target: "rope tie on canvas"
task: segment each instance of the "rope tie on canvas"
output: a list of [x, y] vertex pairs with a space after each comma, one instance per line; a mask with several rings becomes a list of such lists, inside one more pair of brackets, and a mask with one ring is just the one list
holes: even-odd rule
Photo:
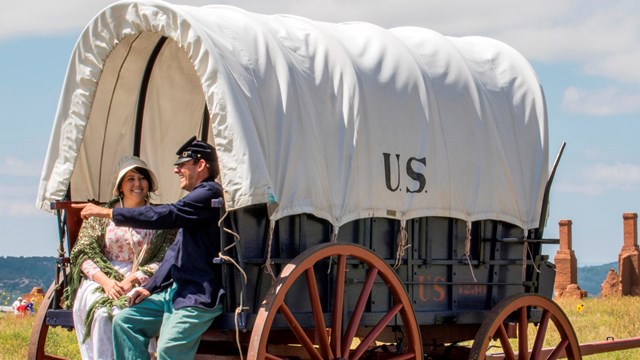
[[220, 258], [233, 264], [238, 270], [242, 276], [242, 284], [239, 296], [239, 303], [234, 312], [234, 319], [236, 335], [236, 343], [239, 350], [240, 359], [244, 360], [240, 340], [240, 332], [238, 319], [243, 310], [248, 310], [248, 307], [244, 307], [244, 291], [248, 280], [246, 274], [239, 264], [230, 257], [222, 253], [237, 245], [240, 239], [240, 235], [223, 225], [223, 220], [229, 213], [225, 212], [218, 222], [218, 226], [226, 232], [230, 234], [234, 237], [234, 242], [222, 250], [219, 254]]
[[275, 274], [271, 266], [273, 262], [271, 259], [271, 251], [273, 240], [273, 234], [275, 226], [275, 220], [270, 220], [269, 237], [267, 249], [267, 257], [265, 263], [265, 272], [270, 275], [271, 275], [273, 283], [274, 281], [275, 283], [276, 278]]
[[243, 295], [245, 286], [247, 282], [247, 276], [245, 272], [241, 268], [232, 258], [224, 255], [220, 252], [219, 256], [226, 261], [230, 262], [239, 270], [243, 280], [243, 284], [241, 288], [239, 299], [239, 304], [236, 308], [234, 312], [234, 319], [236, 338], [236, 342], [239, 352], [241, 360], [244, 360], [242, 353], [242, 348], [240, 340], [240, 336], [239, 321], [238, 319], [243, 310], [248, 310], [249, 308], [244, 306], [244, 300]]
[[539, 273], [540, 271], [538, 267], [537, 267], [533, 257], [533, 252], [532, 254], [531, 248], [530, 250], [527, 244], [527, 248], [529, 255], [529, 257], [532, 262], [533, 268], [534, 266], [535, 271]]
[[469, 220], [466, 223], [465, 251], [465, 256], [474, 282], [477, 283], [477, 282], [471, 261], [471, 230], [472, 224]]
[[539, 273], [540, 271], [536, 265], [533, 256], [533, 254], [528, 244], [528, 230], [524, 228], [524, 232], [523, 255], [523, 268], [522, 281], [524, 282], [526, 279], [526, 262], [528, 257], [531, 260], [534, 270]]
[[397, 243], [398, 245], [395, 262], [393, 269], [397, 269], [400, 267], [402, 258], [404, 257], [405, 251], [411, 245], [408, 242], [408, 234], [406, 230], [406, 220], [402, 219], [404, 220], [400, 220], [400, 230], [397, 237]]
[[[337, 243], [338, 232], [339, 230], [339, 226], [334, 225], [333, 228], [331, 238], [330, 242]], [[329, 258], [329, 262], [328, 265], [327, 274], [329, 274], [331, 269], [333, 258], [333, 256]]]
[[527, 263], [528, 243], [528, 230], [526, 229], [522, 229], [524, 230], [523, 239], [522, 260], [522, 274], [521, 276], [523, 284], [526, 280], [526, 267]]

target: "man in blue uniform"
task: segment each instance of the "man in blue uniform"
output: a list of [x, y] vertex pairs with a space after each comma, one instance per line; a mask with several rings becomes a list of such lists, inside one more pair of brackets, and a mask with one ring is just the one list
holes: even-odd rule
[[189, 192], [185, 197], [173, 204], [135, 208], [121, 208], [107, 209], [92, 205], [86, 205], [80, 214], [84, 218], [91, 216], [110, 217], [116, 225], [153, 229], [180, 228], [175, 242], [169, 249], [158, 269], [146, 286], [133, 290], [129, 299], [130, 307], [117, 314], [113, 321], [113, 332], [115, 359], [149, 359], [148, 347], [150, 338], [158, 337], [157, 359], [194, 359], [202, 333], [223, 310], [220, 300], [223, 293], [220, 269], [212, 261], [220, 252], [220, 234], [218, 223], [222, 201], [222, 191], [220, 185], [214, 181], [218, 174], [216, 153], [213, 146], [198, 140], [193, 136], [177, 152], [178, 157], [174, 172], [179, 176], [181, 188]]

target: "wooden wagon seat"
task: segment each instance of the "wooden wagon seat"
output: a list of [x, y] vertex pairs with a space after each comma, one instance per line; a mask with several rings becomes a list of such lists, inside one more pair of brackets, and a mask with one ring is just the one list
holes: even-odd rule
[[[78, 201], [56, 201], [51, 203], [51, 209], [56, 211], [59, 231], [60, 241], [58, 250], [56, 271], [54, 283], [51, 287], [46, 296], [49, 302], [44, 321], [47, 326], [60, 326], [70, 329], [74, 328], [72, 312], [72, 309], [63, 309], [61, 303], [62, 295], [66, 286], [66, 277], [68, 273], [68, 267], [70, 264], [70, 254], [77, 240], [83, 221], [80, 214], [82, 210], [71, 206], [74, 204], [86, 203]], [[68, 251], [64, 251], [66, 246]]]
[[58, 218], [59, 226], [64, 226], [68, 242], [69, 250], [69, 255], [77, 239], [83, 221], [80, 215], [81, 209], [72, 207], [73, 204], [79, 204], [87, 202], [71, 201], [56, 201], [51, 204], [52, 210], [56, 210], [58, 213]]

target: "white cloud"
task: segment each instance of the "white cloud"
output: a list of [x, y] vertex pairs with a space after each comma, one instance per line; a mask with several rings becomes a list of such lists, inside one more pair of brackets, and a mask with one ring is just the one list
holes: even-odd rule
[[22, 198], [30, 196], [35, 200], [37, 190], [37, 186], [31, 186], [27, 184], [10, 185], [4, 184], [0, 184], [0, 204], [4, 204], [3, 200], [10, 199]]
[[606, 164], [597, 164], [587, 170], [588, 180], [604, 185], [605, 187], [623, 190], [637, 190], [640, 186], [640, 165], [624, 163], [617, 163], [612, 165]]
[[601, 159], [605, 156], [600, 148], [587, 148], [586, 150], [585, 148], [584, 154], [589, 158], [593, 160], [597, 159]]
[[521, 24], [517, 24], [510, 28], [505, 27], [494, 36], [508, 43], [521, 52], [531, 61], [552, 62], [567, 62], [575, 64], [587, 74], [610, 79], [620, 82], [637, 84], [640, 80], [640, 74], [636, 64], [640, 63], [640, 23], [637, 19], [640, 14], [640, 9], [634, 1], [598, 2], [572, 2], [570, 6], [562, 6], [563, 12], [546, 15], [537, 14], [529, 20], [523, 19]]
[[[621, 0], [613, 2], [604, 2], [596, 0], [543, 0], [531, 2], [523, 2], [507, 0], [494, 0], [471, 2], [462, 0], [440, 1], [408, 0], [355, 0], [351, 1], [331, 0], [324, 1], [312, 0], [223, 0], [219, 2], [261, 13], [289, 13], [324, 21], [336, 22], [356, 20], [372, 22], [384, 27], [407, 25], [423, 26], [452, 36], [473, 35], [489, 36], [506, 42], [521, 52], [530, 60], [547, 62], [566, 61], [574, 63], [587, 73], [624, 82], [640, 83], [640, 71], [636, 71], [636, 64], [640, 63], [640, 9], [636, 0]], [[44, 0], [6, 2], [0, 15], [0, 39], [38, 35], [45, 36], [64, 33], [78, 33], [100, 11], [113, 2], [106, 0], [67, 0], [62, 2]], [[212, 3], [205, 0], [176, 0], [175, 3], [199, 6]]]
[[27, 160], [16, 157], [11, 155], [7, 155], [2, 159], [2, 163], [0, 165], [0, 175], [6, 176], [21, 177], [39, 177], [41, 173], [43, 164], [42, 165], [42, 160]]
[[94, 1], [74, 0], [67, 0], [63, 2], [40, 0], [33, 1], [7, 1], [2, 4], [3, 10], [0, 14], [0, 39], [14, 38], [37, 35], [42, 36], [48, 36], [65, 33], [78, 32], [103, 8], [113, 1], [99, 0]]
[[27, 217], [36, 214], [40, 214], [44, 213], [35, 206], [35, 202], [37, 190], [36, 186], [23, 183], [11, 185], [5, 184], [0, 184], [0, 214], [4, 217]]
[[607, 54], [607, 55], [598, 60], [590, 61], [585, 65], [584, 69], [587, 74], [599, 76], [604, 76], [623, 83], [627, 83], [636, 84], [640, 82], [640, 70], [638, 70], [638, 63], [640, 63], [640, 48], [638, 48], [638, 44], [633, 44], [631, 48], [626, 51], [622, 51], [618, 53]]
[[15, 201], [8, 204], [8, 208], [4, 210], [7, 216], [24, 217], [29, 217], [35, 215], [39, 215], [43, 213], [43, 211], [36, 208], [34, 200], [30, 202], [22, 201]]
[[1, 160], [0, 167], [0, 174], [3, 180], [0, 184], [0, 215], [7, 217], [26, 217], [43, 212], [36, 208], [35, 203], [38, 179], [41, 172], [42, 166], [41, 160], [35, 161], [30, 161], [18, 158], [14, 156], [8, 155]]
[[572, 183], [566, 182], [554, 187], [557, 191], [579, 193], [592, 196], [599, 195], [611, 190], [615, 190], [624, 192], [637, 191], [640, 189], [640, 165], [627, 163], [618, 163], [610, 164], [600, 163], [586, 168], [581, 172], [581, 176], [577, 176], [574, 180], [579, 182]]
[[607, 116], [636, 113], [640, 111], [640, 92], [625, 91], [615, 87], [610, 87], [602, 89], [587, 89], [575, 87], [571, 87], [566, 89], [563, 95], [563, 107], [568, 111], [576, 113], [597, 116]]
[[596, 196], [602, 194], [603, 190], [598, 185], [594, 184], [572, 183], [565, 182], [552, 186], [555, 191], [566, 193], [576, 193], [591, 196]]

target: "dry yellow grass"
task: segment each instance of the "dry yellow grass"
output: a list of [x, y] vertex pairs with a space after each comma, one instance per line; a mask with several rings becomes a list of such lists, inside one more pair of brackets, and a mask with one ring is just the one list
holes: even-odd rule
[[[624, 298], [568, 300], [562, 300], [558, 302], [569, 318], [576, 332], [580, 344], [604, 341], [608, 338], [619, 339], [636, 337], [640, 336], [640, 297], [622, 297]], [[26, 359], [27, 355], [27, 348], [35, 316], [17, 317], [12, 314], [0, 314], [0, 360]], [[60, 328], [51, 329], [47, 338], [47, 352], [69, 359], [79, 359], [79, 353], [74, 332], [70, 332]], [[584, 358], [590, 360], [640, 359], [640, 349], [635, 349], [588, 356]], [[551, 346], [557, 341], [550, 332], [546, 346]], [[533, 333], [529, 338], [533, 340]]]
[[[640, 297], [624, 297], [603, 299], [597, 298], [576, 300], [570, 299], [558, 300], [559, 304], [569, 319], [575, 331], [580, 344], [599, 342], [610, 340], [633, 338], [640, 336]], [[635, 349], [584, 356], [585, 359], [592, 360], [640, 359], [640, 349]], [[554, 348], [559, 342], [560, 338], [554, 326], [550, 325], [544, 343], [544, 348]], [[531, 348], [538, 329], [530, 323], [528, 339]], [[502, 352], [498, 340], [492, 342], [493, 347], [492, 352]], [[512, 346], [517, 351], [517, 341], [511, 340]]]
[[[636, 337], [640, 337], [640, 297], [624, 297], [616, 298], [571, 300], [567, 299], [558, 301], [570, 320], [581, 344], [606, 341], [608, 338], [621, 339]], [[628, 350], [587, 356], [585, 359], [593, 360], [634, 359], [640, 359], [640, 349]]]
[[[27, 358], [29, 340], [35, 317], [35, 316], [18, 317], [11, 313], [0, 313], [0, 360], [14, 360]], [[80, 359], [79, 351], [77, 345], [77, 341], [74, 332], [70, 332], [61, 328], [50, 329], [47, 339], [46, 350], [47, 353], [58, 355], [68, 359]]]

